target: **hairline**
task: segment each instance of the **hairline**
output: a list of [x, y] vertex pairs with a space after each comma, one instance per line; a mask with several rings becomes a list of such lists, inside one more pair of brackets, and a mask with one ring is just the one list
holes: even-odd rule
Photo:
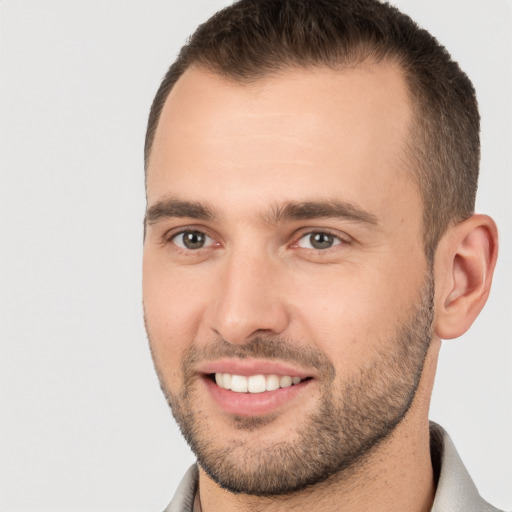
[[[162, 100], [152, 131], [148, 136], [150, 143], [146, 150], [144, 166], [146, 191], [150, 160], [155, 138], [165, 106], [174, 88], [180, 79], [191, 69], [195, 69], [203, 71], [221, 79], [232, 85], [251, 85], [286, 73], [293, 70], [302, 70], [328, 69], [339, 72], [349, 69], [354, 69], [365, 64], [377, 65], [384, 62], [394, 67], [405, 87], [406, 97], [411, 115], [411, 122], [407, 129], [407, 137], [400, 146], [399, 164], [395, 171], [401, 172], [411, 180], [419, 194], [421, 200], [423, 215], [422, 226], [425, 251], [429, 262], [433, 257], [437, 243], [432, 247], [431, 241], [427, 239], [427, 224], [430, 220], [426, 211], [426, 197], [427, 191], [422, 182], [421, 176], [425, 162], [415, 154], [415, 149], [419, 149], [419, 142], [414, 142], [420, 140], [422, 145], [425, 145], [426, 129], [420, 123], [422, 112], [422, 103], [420, 98], [413, 94], [411, 77], [408, 73], [406, 68], [400, 61], [399, 56], [388, 52], [380, 55], [373, 54], [369, 55], [361, 48], [358, 56], [354, 56], [349, 60], [335, 64], [320, 62], [303, 63], [297, 62], [284, 63], [271, 69], [262, 69], [248, 76], [225, 72], [213, 63], [193, 61], [180, 72], [175, 81], [173, 81], [167, 91], [166, 96]], [[419, 139], [413, 136], [414, 132], [420, 134]]]

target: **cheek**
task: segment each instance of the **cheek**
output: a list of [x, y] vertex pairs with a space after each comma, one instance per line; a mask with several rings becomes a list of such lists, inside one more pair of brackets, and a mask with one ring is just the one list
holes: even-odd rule
[[399, 271], [387, 271], [352, 266], [332, 273], [321, 280], [322, 286], [318, 286], [319, 279], [311, 279], [302, 282], [300, 288], [295, 290], [295, 297], [301, 297], [301, 302], [294, 305], [295, 315], [298, 321], [296, 333], [300, 338], [315, 344], [326, 354], [341, 373], [350, 374], [375, 360], [376, 351], [389, 350], [391, 344], [395, 343], [398, 329], [418, 295], [422, 282], [419, 276], [403, 277]]
[[143, 294], [144, 312], [147, 332], [155, 362], [166, 376], [174, 369], [178, 368], [184, 352], [196, 338], [203, 312], [202, 304], [204, 299], [203, 287], [200, 280], [192, 278], [175, 269], [170, 268], [150, 255], [144, 255], [143, 270]]

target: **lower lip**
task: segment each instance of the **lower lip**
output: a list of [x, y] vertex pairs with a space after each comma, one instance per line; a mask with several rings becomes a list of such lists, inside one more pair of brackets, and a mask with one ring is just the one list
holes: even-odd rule
[[204, 380], [205, 384], [214, 400], [221, 408], [225, 413], [241, 416], [262, 416], [274, 412], [279, 408], [291, 401], [304, 391], [309, 385], [312, 380], [307, 380], [303, 381], [298, 384], [272, 391], [267, 391], [260, 393], [238, 393], [220, 387], [208, 377], [204, 376]]

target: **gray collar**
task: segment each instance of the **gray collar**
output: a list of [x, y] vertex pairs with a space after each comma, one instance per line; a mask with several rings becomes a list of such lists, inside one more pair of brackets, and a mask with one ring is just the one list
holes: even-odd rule
[[483, 500], [465, 467], [452, 441], [444, 429], [431, 421], [430, 426], [431, 455], [435, 473], [437, 472], [438, 480], [435, 498], [431, 512], [452, 512], [456, 511], [473, 512], [501, 512]]
[[[435, 499], [431, 512], [501, 512], [482, 499], [461, 460], [448, 434], [438, 425], [432, 422], [430, 424], [431, 454], [434, 471], [437, 481], [437, 487]], [[196, 497], [198, 484], [198, 470], [197, 465], [193, 465], [187, 472], [178, 487], [173, 499], [164, 512], [201, 512], [199, 501]]]

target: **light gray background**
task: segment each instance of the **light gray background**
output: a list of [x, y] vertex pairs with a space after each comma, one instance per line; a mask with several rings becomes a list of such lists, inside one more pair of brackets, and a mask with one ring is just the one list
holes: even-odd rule
[[[142, 322], [140, 282], [142, 223], [144, 209], [142, 147], [148, 109], [160, 80], [182, 43], [198, 24], [228, 1], [114, 0], [3, 0], [0, 4], [0, 157], [0, 512], [159, 511], [168, 503], [184, 470], [194, 460], [178, 434], [154, 376]], [[478, 209], [493, 215], [501, 229], [501, 255], [489, 304], [470, 332], [459, 340], [444, 342], [431, 416], [448, 429], [483, 496], [501, 508], [512, 509], [512, 351], [510, 336], [512, 273], [509, 267], [512, 257], [511, 179], [512, 3], [508, 0], [404, 0], [394, 2], [438, 37], [473, 79], [481, 104], [483, 153]]]

